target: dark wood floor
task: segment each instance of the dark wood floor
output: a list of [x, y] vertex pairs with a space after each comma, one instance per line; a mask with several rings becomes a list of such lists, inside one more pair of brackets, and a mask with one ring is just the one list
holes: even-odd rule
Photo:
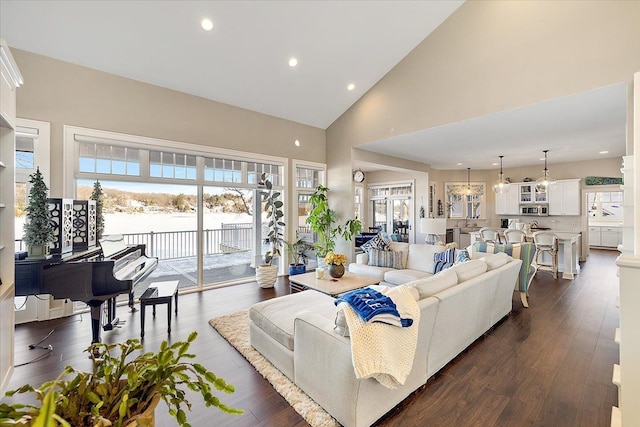
[[[549, 273], [539, 273], [531, 287], [530, 308], [524, 309], [515, 293], [512, 313], [482, 338], [477, 341], [420, 389], [377, 423], [384, 426], [608, 426], [611, 407], [617, 404], [617, 389], [611, 384], [612, 366], [619, 361], [618, 347], [614, 342], [614, 333], [620, 322], [614, 300], [618, 293], [615, 261], [617, 251], [593, 251], [574, 281], [553, 279]], [[237, 352], [208, 325], [209, 318], [246, 308], [255, 302], [288, 293], [286, 279], [280, 279], [275, 289], [265, 290], [252, 283], [181, 296], [178, 316], [174, 319], [171, 340], [185, 339], [194, 329], [200, 335], [190, 349], [198, 356], [197, 360], [236, 387], [236, 393], [222, 398], [226, 403], [246, 410], [243, 416], [229, 416], [200, 404], [196, 398], [189, 420], [193, 426], [303, 426], [307, 424]], [[91, 339], [88, 313], [63, 319], [17, 326], [15, 362], [19, 364], [35, 358], [42, 350], [29, 350], [28, 345], [53, 332], [43, 345], [53, 344], [54, 352], [46, 359], [15, 369], [9, 388], [15, 388], [25, 383], [39, 384], [55, 377], [67, 365], [91, 370], [90, 362], [82, 352]], [[167, 336], [165, 306], [158, 306], [158, 316], [155, 320], [148, 314], [145, 331], [145, 350], [156, 350]], [[128, 321], [123, 328], [103, 334], [103, 342], [115, 342], [138, 336], [140, 328], [139, 313], [129, 314], [123, 306], [117, 314]], [[177, 425], [162, 404], [157, 411], [157, 427]]]

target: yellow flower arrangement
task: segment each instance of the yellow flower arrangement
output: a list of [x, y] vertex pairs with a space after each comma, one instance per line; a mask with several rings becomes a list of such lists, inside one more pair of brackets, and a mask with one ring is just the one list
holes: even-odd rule
[[331, 251], [326, 254], [325, 259], [325, 263], [328, 264], [342, 265], [346, 263], [347, 262], [347, 258], [345, 254], [337, 253]]

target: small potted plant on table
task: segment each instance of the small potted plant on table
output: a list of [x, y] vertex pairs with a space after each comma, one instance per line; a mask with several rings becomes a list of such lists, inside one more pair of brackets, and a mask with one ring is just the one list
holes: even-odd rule
[[290, 256], [292, 263], [289, 264], [289, 276], [300, 274], [304, 274], [306, 271], [306, 267], [308, 260], [308, 256], [307, 252], [314, 247], [303, 238], [298, 236], [295, 242], [285, 242], [287, 247], [287, 251]]

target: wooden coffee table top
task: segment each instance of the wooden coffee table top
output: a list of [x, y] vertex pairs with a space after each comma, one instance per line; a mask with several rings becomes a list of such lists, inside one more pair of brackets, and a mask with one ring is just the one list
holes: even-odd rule
[[325, 271], [323, 279], [316, 279], [315, 272], [311, 272], [303, 274], [291, 276], [289, 278], [289, 282], [333, 296], [371, 285], [379, 284], [379, 280], [368, 276], [360, 275], [346, 271], [343, 277], [336, 279], [330, 277], [328, 271]]

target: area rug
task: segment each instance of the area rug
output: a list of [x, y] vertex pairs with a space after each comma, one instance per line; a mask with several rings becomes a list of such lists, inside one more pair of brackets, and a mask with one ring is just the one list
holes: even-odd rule
[[244, 310], [235, 313], [211, 319], [209, 323], [212, 327], [247, 359], [253, 366], [293, 408], [300, 415], [313, 427], [336, 427], [341, 425], [275, 367], [263, 356], [249, 344], [249, 310]]

